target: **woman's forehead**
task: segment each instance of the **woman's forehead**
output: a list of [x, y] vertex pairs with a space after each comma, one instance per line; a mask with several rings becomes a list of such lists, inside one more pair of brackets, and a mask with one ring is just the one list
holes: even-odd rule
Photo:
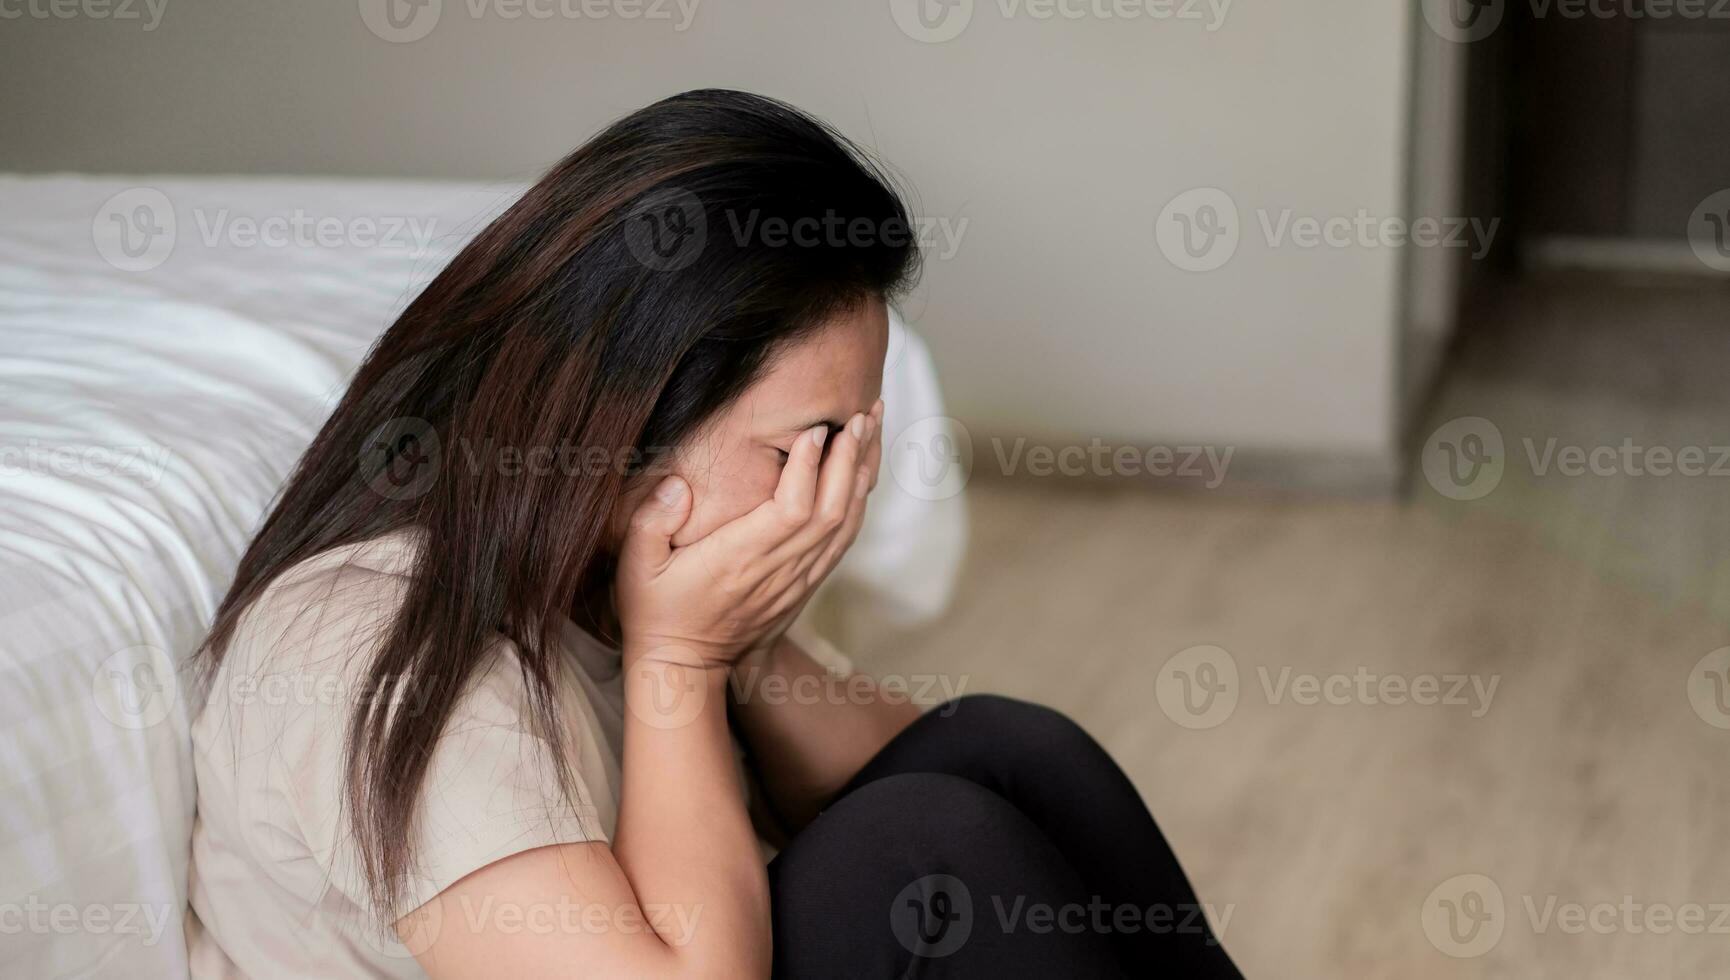
[[835, 320], [785, 348], [740, 400], [740, 406], [757, 427], [781, 428], [794, 433], [821, 422], [844, 423], [853, 413], [867, 411], [879, 395], [888, 326], [879, 301], [874, 309], [866, 308]]

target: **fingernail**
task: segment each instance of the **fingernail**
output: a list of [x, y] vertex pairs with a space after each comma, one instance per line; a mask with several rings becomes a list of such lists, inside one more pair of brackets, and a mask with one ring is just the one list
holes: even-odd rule
[[811, 440], [814, 446], [821, 448], [825, 443], [828, 433], [828, 425], [819, 424], [810, 430]]
[[849, 431], [853, 434], [856, 439], [863, 440], [865, 432], [865, 424], [863, 415], [855, 415], [848, 423]]
[[885, 403], [883, 399], [879, 398], [874, 404], [872, 410], [872, 414], [880, 418], [885, 409]]
[[683, 481], [677, 478], [668, 478], [660, 483], [655, 492], [658, 499], [669, 505], [679, 502], [684, 495], [685, 487]]

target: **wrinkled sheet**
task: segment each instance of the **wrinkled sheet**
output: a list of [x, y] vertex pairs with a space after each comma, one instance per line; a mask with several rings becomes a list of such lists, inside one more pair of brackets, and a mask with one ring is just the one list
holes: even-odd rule
[[[375, 336], [468, 237], [523, 189], [518, 185], [308, 179], [0, 177], [0, 677], [0, 910], [6, 974], [22, 976], [184, 976], [183, 908], [195, 795], [187, 732], [198, 702], [184, 667], [244, 546], [279, 484]], [[848, 616], [878, 616], [908, 625], [936, 614], [950, 593], [966, 537], [962, 497], [900, 491], [886, 471], [866, 527], [840, 572]], [[944, 414], [926, 347], [896, 319], [886, 371], [886, 441]]]

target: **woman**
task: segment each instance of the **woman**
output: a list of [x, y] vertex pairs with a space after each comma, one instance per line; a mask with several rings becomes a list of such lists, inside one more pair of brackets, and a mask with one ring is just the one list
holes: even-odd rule
[[[743, 93], [703, 90], [668, 99], [625, 118], [571, 154], [469, 244], [381, 337], [244, 556], [203, 651], [214, 687], [194, 730], [199, 797], [189, 940], [199, 976], [547, 976], [1236, 975], [1135, 789], [1093, 740], [1055, 712], [998, 698], [963, 698], [925, 716], [857, 681], [840, 697], [769, 697], [770, 689], [835, 691], [821, 645], [789, 638], [788, 626], [855, 537], [879, 466], [886, 305], [918, 268], [907, 211], [880, 174], [844, 139], [788, 105]], [[785, 844], [765, 866], [758, 833]]]

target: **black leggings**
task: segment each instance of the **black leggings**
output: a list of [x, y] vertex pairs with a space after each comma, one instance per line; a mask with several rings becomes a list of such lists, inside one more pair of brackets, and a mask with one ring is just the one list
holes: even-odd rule
[[1209, 926], [1183, 871], [1131, 782], [1098, 744], [1070, 719], [1050, 709], [996, 696], [969, 696], [933, 709], [889, 743], [829, 806], [769, 864], [776, 977], [1120, 977], [1241, 978]]

